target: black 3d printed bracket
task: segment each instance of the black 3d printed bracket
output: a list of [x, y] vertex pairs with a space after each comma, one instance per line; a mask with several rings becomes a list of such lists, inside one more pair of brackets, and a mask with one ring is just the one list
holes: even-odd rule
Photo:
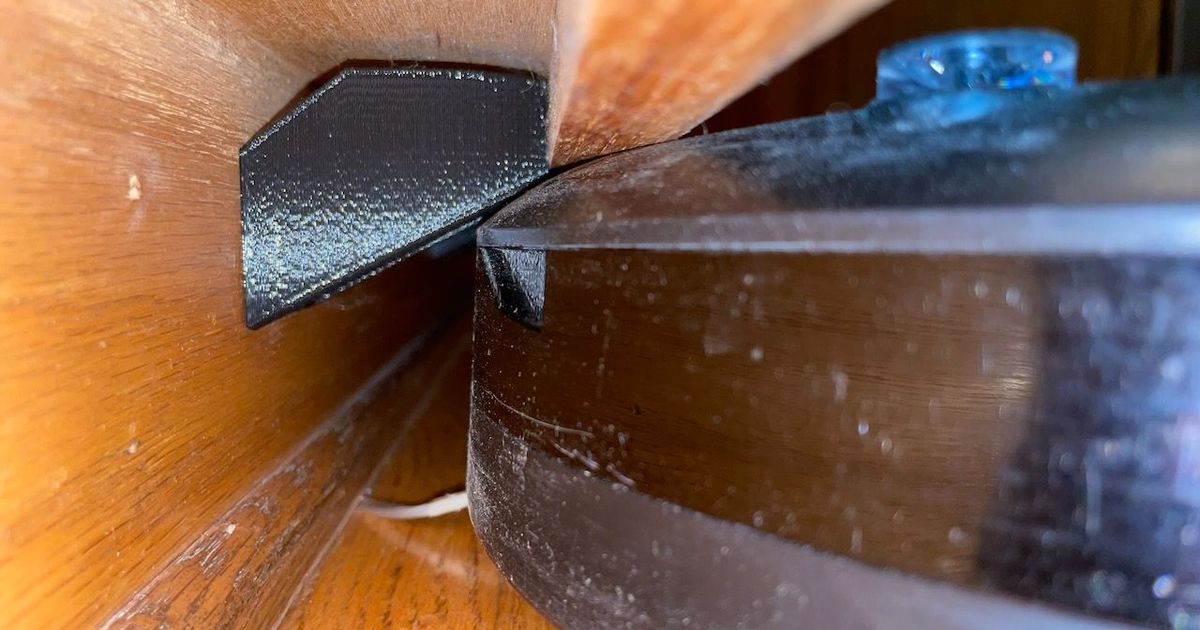
[[545, 80], [528, 74], [498, 70], [410, 67], [346, 69], [244, 146], [240, 155], [242, 207], [243, 276], [246, 326], [257, 328], [287, 314], [313, 304], [429, 246], [475, 227], [490, 211], [549, 172], [545, 128], [547, 93]]

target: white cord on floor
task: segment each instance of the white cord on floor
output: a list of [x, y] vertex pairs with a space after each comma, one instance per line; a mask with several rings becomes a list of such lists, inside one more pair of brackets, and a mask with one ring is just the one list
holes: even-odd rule
[[359, 505], [362, 510], [384, 518], [396, 520], [412, 520], [436, 517], [460, 511], [469, 507], [466, 490], [443, 495], [424, 503], [413, 505], [408, 505], [374, 499], [369, 497], [364, 497]]

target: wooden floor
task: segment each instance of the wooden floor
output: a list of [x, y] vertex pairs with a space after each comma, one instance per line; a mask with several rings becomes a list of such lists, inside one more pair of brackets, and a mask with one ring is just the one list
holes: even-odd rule
[[[473, 532], [466, 512], [420, 521], [391, 521], [359, 511], [351, 514], [341, 534], [306, 580], [282, 623], [282, 627], [332, 628], [337, 627], [376, 628], [546, 628], [550, 627], [500, 575]], [[378, 499], [414, 504], [464, 486], [470, 369], [470, 331], [465, 321], [448, 333], [459, 338], [451, 345], [433, 381], [438, 389], [427, 410], [417, 418], [384, 464], [369, 494]]]

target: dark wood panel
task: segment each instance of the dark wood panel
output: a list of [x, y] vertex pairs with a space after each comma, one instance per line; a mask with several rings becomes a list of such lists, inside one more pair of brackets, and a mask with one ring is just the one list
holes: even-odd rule
[[971, 28], [1033, 27], [1056, 29], [1077, 39], [1080, 49], [1079, 75], [1082, 80], [1153, 77], [1158, 69], [1161, 8], [1159, 0], [1072, 0], [1049, 2], [1037, 0], [895, 0], [783, 70], [763, 86], [751, 91], [705, 123], [709, 132], [862, 106], [874, 98], [876, 58], [881, 49], [911, 38], [952, 30]]
[[702, 512], [865, 561], [938, 578], [974, 582], [978, 531], [992, 502], [998, 472], [1016, 445], [1032, 404], [1039, 347], [1038, 280], [1030, 261], [1005, 258], [693, 253], [597, 250], [547, 253], [545, 328], [534, 332], [500, 313], [486, 289], [476, 296], [476, 409], [528, 443], [584, 472]]

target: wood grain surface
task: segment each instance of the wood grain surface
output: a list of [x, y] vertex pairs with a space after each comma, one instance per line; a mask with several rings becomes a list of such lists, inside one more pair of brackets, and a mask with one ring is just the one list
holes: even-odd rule
[[427, 385], [444, 377], [449, 360], [462, 357], [462, 334], [444, 334], [432, 344], [423, 336], [400, 351], [301, 446], [300, 451], [267, 477], [175, 559], [105, 625], [112, 627], [270, 627], [282, 614], [296, 587], [336, 532], [387, 449], [416, 418], [423, 416], [438, 392]]
[[[349, 627], [358, 628], [546, 628], [550, 627], [499, 574], [475, 535], [465, 512], [419, 521], [390, 521], [361, 511], [350, 518], [339, 540], [314, 572], [285, 619], [283, 627], [320, 628]], [[462, 488], [464, 482], [470, 375], [470, 332], [465, 325], [457, 330], [457, 351], [450, 359], [445, 377], [430, 385], [434, 398], [426, 413], [420, 415], [383, 468], [370, 493], [375, 498], [403, 503], [416, 503]]]
[[555, 0], [209, 0], [208, 4], [231, 17], [255, 39], [314, 75], [349, 60], [416, 60], [473, 63], [531, 70], [544, 76], [549, 70], [553, 42], [551, 30]]
[[1140, 0], [1063, 0], [1049, 3], [1040, 0], [894, 0], [781, 71], [766, 84], [746, 94], [705, 124], [707, 131], [717, 131], [862, 106], [875, 97], [876, 57], [881, 50], [904, 40], [945, 31], [972, 28], [1036, 27], [1057, 30], [1077, 39], [1080, 48], [1079, 79], [1084, 80], [1155, 77], [1158, 67], [1160, 40], [1161, 2]]
[[414, 260], [325, 304], [253, 333], [242, 325], [237, 149], [252, 132], [267, 122], [311, 77], [310, 71], [252, 38], [228, 16], [200, 2], [185, 1], [4, 0], [0, 44], [6, 62], [0, 74], [0, 382], [0, 627], [90, 626], [106, 618], [215, 523], [394, 354], [460, 297], [448, 267], [422, 258]]
[[555, 56], [551, 71], [551, 103], [549, 136], [553, 164], [559, 165], [680, 136], [804, 52], [824, 41], [885, 0], [561, 0], [557, 7]]

